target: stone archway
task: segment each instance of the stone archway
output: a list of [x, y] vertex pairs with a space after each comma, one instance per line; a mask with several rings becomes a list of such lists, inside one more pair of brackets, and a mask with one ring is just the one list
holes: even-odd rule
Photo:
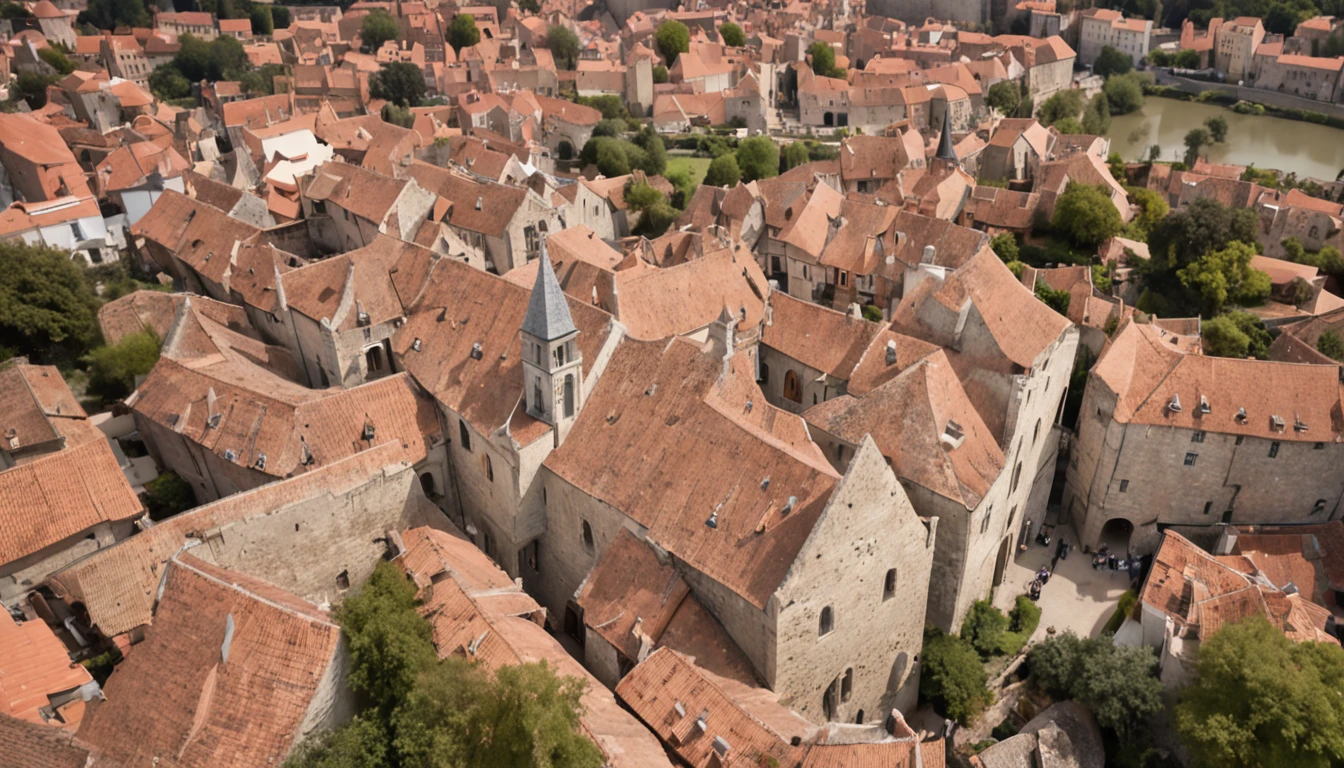
[[1122, 517], [1117, 517], [1109, 520], [1103, 525], [1098, 537], [1098, 548], [1103, 544], [1109, 545], [1109, 551], [1118, 556], [1129, 552], [1131, 537], [1134, 531], [1134, 525], [1128, 520]]

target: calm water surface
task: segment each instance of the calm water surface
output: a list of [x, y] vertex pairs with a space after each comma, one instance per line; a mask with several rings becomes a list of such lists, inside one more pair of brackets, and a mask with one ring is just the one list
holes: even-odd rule
[[1265, 116], [1242, 115], [1223, 107], [1150, 96], [1140, 112], [1113, 118], [1109, 137], [1112, 141], [1112, 149], [1129, 161], [1146, 159], [1149, 147], [1154, 144], [1162, 147], [1162, 160], [1178, 160], [1185, 154], [1184, 136], [1192, 128], [1202, 125], [1205, 118], [1223, 116], [1229, 124], [1228, 140], [1209, 149], [1207, 156], [1210, 162], [1270, 168], [1333, 181], [1344, 168], [1344, 131], [1320, 125]]

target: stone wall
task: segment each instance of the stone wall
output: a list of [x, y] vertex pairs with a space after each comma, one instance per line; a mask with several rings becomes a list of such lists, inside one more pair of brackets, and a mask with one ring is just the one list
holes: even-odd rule
[[1159, 69], [1154, 70], [1157, 84], [1172, 86], [1187, 93], [1198, 94], [1205, 91], [1215, 91], [1236, 99], [1287, 109], [1299, 109], [1320, 113], [1344, 119], [1344, 104], [1335, 104], [1318, 101], [1286, 93], [1236, 85], [1227, 83], [1217, 83], [1178, 77]]
[[933, 18], [975, 25], [984, 24], [990, 22], [990, 3], [985, 0], [870, 0], [866, 7], [868, 15], [883, 16], [900, 20], [910, 24], [921, 24], [929, 18]]
[[102, 522], [88, 530], [14, 561], [0, 565], [0, 603], [11, 605], [28, 592], [44, 581], [49, 575], [73, 562], [132, 535], [135, 530], [135, 522], [130, 520], [112, 523]]

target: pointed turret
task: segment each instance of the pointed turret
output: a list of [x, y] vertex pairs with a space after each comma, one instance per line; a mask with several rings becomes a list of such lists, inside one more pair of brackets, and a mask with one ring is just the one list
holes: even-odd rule
[[951, 122], [950, 109], [949, 104], [949, 111], [945, 114], [945, 118], [943, 122], [941, 134], [935, 157], [937, 159], [946, 161], [954, 164], [958, 162], [958, 158], [955, 151], [952, 136], [950, 122]]
[[552, 341], [576, 332], [564, 293], [560, 287], [547, 253], [546, 244], [543, 237], [537, 275], [521, 331], [542, 341]]

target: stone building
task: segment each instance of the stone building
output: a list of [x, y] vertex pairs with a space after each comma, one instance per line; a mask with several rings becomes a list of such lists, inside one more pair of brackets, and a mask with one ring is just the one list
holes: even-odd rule
[[[454, 260], [440, 259], [431, 267], [426, 286], [403, 325], [391, 340], [396, 368], [407, 371], [435, 401], [445, 438], [453, 500], [448, 512], [480, 548], [513, 577], [535, 573], [537, 542], [546, 528], [544, 497], [538, 478], [539, 469], [592, 391], [624, 329], [606, 313], [584, 302], [564, 297], [546, 257], [531, 290]], [[572, 409], [566, 409], [566, 378], [572, 377]]]
[[1342, 449], [1337, 417], [1341, 404], [1337, 366], [1207, 357], [1193, 350], [1197, 339], [1169, 333], [1158, 326], [1132, 323], [1122, 327], [1090, 373], [1068, 466], [1064, 508], [1086, 545], [1096, 546], [1105, 538], [1126, 539], [1132, 552], [1153, 552], [1166, 525], [1215, 526], [1221, 523], [1254, 524], [1326, 522], [1338, 515], [1344, 490], [1344, 478], [1338, 471]]
[[1139, 65], [1145, 60], [1149, 50], [1153, 21], [1139, 18], [1127, 19], [1118, 11], [1100, 8], [1091, 8], [1081, 13], [1078, 36], [1078, 61], [1085, 66], [1091, 66], [1105, 47], [1111, 47], [1128, 57], [1133, 64]]
[[1260, 19], [1253, 17], [1240, 17], [1224, 23], [1215, 30], [1210, 26], [1214, 38], [1212, 66], [1225, 75], [1228, 81], [1234, 83], [1249, 81], [1252, 70], [1255, 51], [1265, 39], [1266, 31]]
[[1001, 121], [992, 135], [981, 155], [980, 174], [983, 179], [1022, 182], [1035, 180], [1040, 164], [1050, 159], [1058, 137], [1033, 118], [1014, 118]]
[[316, 169], [311, 179], [300, 183], [304, 218], [318, 220], [323, 226], [310, 225], [314, 240], [331, 252], [348, 251], [369, 245], [382, 233], [401, 240], [413, 241], [417, 232], [434, 211], [436, 198], [434, 191], [425, 189], [414, 178], [394, 179], [346, 163], [328, 162]]
[[754, 383], [752, 352], [731, 353], [734, 324], [730, 318], [717, 324], [704, 347], [688, 340], [621, 343], [565, 443], [546, 460], [542, 474], [546, 525], [533, 571], [524, 573], [526, 586], [547, 608], [557, 628], [582, 642], [586, 634], [578, 591], [613, 542], [629, 531], [667, 556], [696, 597], [736, 643], [760, 679], [785, 703], [815, 722], [856, 718], [914, 704], [919, 672], [914, 658], [922, 642], [923, 606], [938, 521], [917, 518], [898, 482], [871, 441], [865, 441], [844, 476], [835, 471], [809, 438], [802, 421], [769, 405]]

